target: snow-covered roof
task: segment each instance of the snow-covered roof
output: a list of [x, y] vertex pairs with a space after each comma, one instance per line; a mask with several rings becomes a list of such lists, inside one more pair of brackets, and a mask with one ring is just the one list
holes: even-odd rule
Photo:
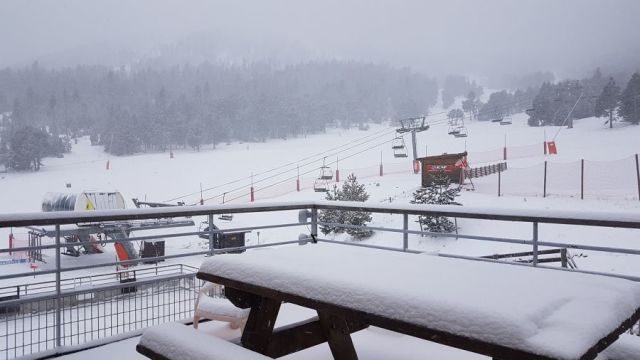
[[202, 264], [200, 271], [280, 291], [371, 313], [512, 348], [561, 359], [573, 359], [578, 358], [632, 315], [640, 306], [640, 284], [628, 280], [576, 273], [471, 261], [325, 244], [302, 245], [234, 255], [223, 255], [211, 257]]

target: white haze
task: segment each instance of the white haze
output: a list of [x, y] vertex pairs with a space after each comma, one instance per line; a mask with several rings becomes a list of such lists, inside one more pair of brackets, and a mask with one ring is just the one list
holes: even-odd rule
[[46, 66], [71, 66], [79, 64], [123, 65], [143, 61], [166, 63], [200, 62], [204, 60], [243, 61], [266, 60], [283, 63], [320, 59], [341, 59], [382, 62], [398, 66], [407, 66], [434, 75], [461, 73], [492, 77], [539, 71], [551, 71], [562, 76], [580, 76], [599, 66], [635, 70], [640, 64], [640, 0], [446, 0], [435, 1], [315, 0], [178, 1], [168, 0], [31, 0], [1, 0], [0, 8], [0, 67], [26, 65], [36, 60]]

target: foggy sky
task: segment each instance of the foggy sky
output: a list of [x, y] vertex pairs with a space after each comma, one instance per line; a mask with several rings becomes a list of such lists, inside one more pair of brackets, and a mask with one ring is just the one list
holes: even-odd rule
[[580, 76], [597, 66], [632, 67], [634, 71], [640, 64], [640, 0], [452, 0], [426, 1], [324, 0], [177, 1], [161, 0], [0, 0], [0, 67], [25, 65], [37, 60], [47, 66], [66, 66], [80, 64], [122, 65], [146, 58], [161, 57], [174, 58], [176, 62], [198, 62], [204, 60], [238, 61], [244, 58], [251, 60], [268, 59], [277, 62], [292, 62], [317, 59], [352, 59], [406, 66], [436, 76], [452, 73], [462, 73], [483, 77], [541, 70], [553, 72], [561, 76]]

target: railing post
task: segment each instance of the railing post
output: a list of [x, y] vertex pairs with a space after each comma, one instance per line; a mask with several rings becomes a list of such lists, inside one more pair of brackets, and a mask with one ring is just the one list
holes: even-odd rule
[[61, 251], [60, 247], [61, 243], [60, 230], [60, 225], [56, 223], [55, 228], [55, 242], [56, 246], [55, 251], [56, 275], [56, 284], [55, 319], [56, 317], [55, 326], [55, 333], [56, 347], [62, 347], [61, 320], [61, 309], [62, 305], [61, 300]]
[[313, 243], [317, 243], [318, 228], [318, 211], [316, 207], [311, 208], [311, 233], [312, 241]]
[[567, 268], [568, 267], [567, 254], [567, 250], [566, 248], [562, 248], [560, 251], [561, 261], [561, 265], [563, 268]]
[[407, 251], [408, 249], [408, 214], [406, 213], [404, 214], [403, 215], [403, 251]]
[[640, 167], [638, 154], [635, 154], [636, 175], [636, 176], [638, 188], [638, 195], [640, 201]]
[[581, 200], [585, 199], [584, 198], [584, 159], [581, 159]]
[[209, 214], [208, 216], [209, 230], [209, 256], [213, 256], [214, 254], [214, 229], [213, 218], [213, 214]]
[[501, 167], [502, 166], [498, 167], [498, 197], [502, 196], [501, 195]]
[[533, 222], [533, 237], [532, 241], [533, 245], [533, 266], [537, 266], [538, 262], [538, 222]]

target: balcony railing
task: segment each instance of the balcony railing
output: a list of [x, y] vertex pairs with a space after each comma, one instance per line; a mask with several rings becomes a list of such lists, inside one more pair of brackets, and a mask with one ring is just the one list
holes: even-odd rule
[[[639, 249], [610, 247], [605, 244], [581, 244], [575, 241], [560, 242], [543, 240], [539, 234], [539, 224], [552, 224], [634, 229], [640, 229], [640, 217], [631, 213], [615, 213], [477, 208], [464, 206], [409, 205], [395, 206], [321, 201], [313, 202], [265, 203], [246, 205], [200, 206], [107, 211], [12, 214], [0, 215], [0, 228], [53, 226], [55, 237], [51, 242], [37, 246], [0, 249], [0, 256], [12, 252], [37, 250], [51, 252], [54, 259], [52, 266], [34, 273], [25, 268], [25, 272], [1, 273], [0, 280], [11, 284], [0, 287], [0, 343], [0, 358], [12, 358], [33, 354], [61, 353], [77, 347], [86, 347], [98, 341], [108, 341], [137, 335], [145, 328], [162, 322], [186, 320], [192, 317], [194, 302], [201, 285], [195, 278], [195, 268], [181, 263], [147, 267], [141, 265], [103, 274], [81, 275], [77, 273], [101, 267], [126, 266], [137, 264], [140, 260], [110, 261], [62, 266], [61, 253], [68, 244], [61, 241], [61, 226], [72, 224], [81, 225], [152, 219], [199, 218], [213, 224], [217, 214], [260, 213], [295, 211], [280, 217], [288, 222], [223, 229], [178, 232], [168, 228], [165, 233], [101, 241], [105, 243], [164, 239], [168, 242], [181, 237], [204, 237], [206, 246], [195, 250], [187, 249], [163, 256], [145, 258], [145, 262], [176, 259], [182, 262], [191, 257], [213, 256], [230, 251], [313, 242], [325, 242], [409, 252], [421, 252], [420, 248], [410, 241], [410, 234], [522, 245], [530, 249], [531, 261], [507, 262], [519, 266], [531, 266], [617, 277], [640, 281], [640, 276], [563, 268], [540, 263], [539, 255], [546, 253], [539, 247], [545, 247], [636, 255], [640, 254]], [[388, 233], [384, 246], [352, 241], [344, 242], [320, 237], [317, 230], [324, 225], [348, 228], [357, 226], [342, 224], [326, 224], [318, 221], [319, 211], [331, 209], [343, 211], [356, 210], [402, 217], [402, 227], [367, 226], [371, 230]], [[483, 234], [443, 234], [410, 229], [409, 218], [417, 215], [440, 216], [491, 221], [512, 221], [530, 224], [530, 238], [499, 237]], [[214, 247], [216, 235], [241, 231], [270, 231], [287, 228], [286, 239], [279, 233], [277, 240], [234, 248], [218, 249]], [[437, 256], [462, 258], [477, 261], [506, 261], [500, 257], [473, 257], [441, 252]], [[46, 279], [32, 280], [33, 276]], [[196, 265], [200, 260], [196, 259], [191, 262]]]

